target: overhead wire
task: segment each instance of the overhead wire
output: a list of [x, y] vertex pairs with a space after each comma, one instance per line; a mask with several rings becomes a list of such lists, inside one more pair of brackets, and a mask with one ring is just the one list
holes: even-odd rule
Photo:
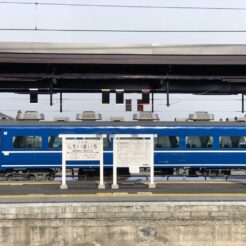
[[0, 4], [10, 4], [31, 5], [46, 5], [63, 6], [67, 6], [96, 7], [101, 7], [122, 8], [131, 8], [156, 9], [191, 9], [198, 10], [196, 9], [205, 10], [235, 10], [246, 11], [246, 8], [242, 7], [208, 7], [200, 6], [202, 7], [196, 6], [170, 6], [150, 5], [133, 5], [113, 4], [95, 4], [75, 3], [65, 3], [47, 2], [43, 2], [35, 1], [31, 2], [27, 1], [0, 1]]
[[[152, 9], [150, 8], [157, 9], [184, 9], [205, 10], [235, 10], [246, 11], [246, 8], [238, 7], [214, 7], [180, 6], [168, 6], [146, 5], [134, 5], [100, 4], [95, 4], [73, 3], [69, 3], [41, 2], [35, 1], [31, 2], [27, 1], [0, 1], [0, 4], [8, 4], [31, 5], [35, 5], [35, 11], [38, 5], [57, 6], [65, 6], [86, 7], [90, 7], [123, 8], [139, 8]], [[36, 25], [32, 28], [0, 28], [1, 31], [29, 31], [50, 32], [48, 31], [57, 32], [112, 32], [135, 33], [242, 33], [246, 32], [246, 30], [146, 30], [124, 29], [80, 29], [50, 28], [40, 28]]]
[[246, 31], [246, 30], [142, 30], [132, 29], [126, 30], [128, 29], [77, 29], [51, 28], [41, 28], [35, 27], [33, 28], [0, 28], [0, 31], [28, 31], [47, 32], [101, 32], [120, 33], [245, 33]]

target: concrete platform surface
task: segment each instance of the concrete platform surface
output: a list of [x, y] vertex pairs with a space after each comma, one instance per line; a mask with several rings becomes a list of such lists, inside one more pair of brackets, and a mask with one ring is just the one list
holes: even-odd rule
[[95, 181], [70, 181], [68, 184], [68, 189], [62, 190], [60, 188], [60, 182], [4, 182], [0, 183], [0, 203], [38, 202], [77, 202], [81, 201], [88, 202], [97, 202], [110, 201], [114, 202], [139, 201], [246, 201], [246, 185], [245, 181], [238, 182], [224, 181], [217, 181], [213, 182], [209, 181], [205, 182], [178, 181], [156, 182], [156, 189], [148, 189], [148, 183], [128, 182], [119, 182], [119, 190], [111, 190], [111, 183], [106, 183], [106, 189], [102, 190], [97, 189], [98, 183]]

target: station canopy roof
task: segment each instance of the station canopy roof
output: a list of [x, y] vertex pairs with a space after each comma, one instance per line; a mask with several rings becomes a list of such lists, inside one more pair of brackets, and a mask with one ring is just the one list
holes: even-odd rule
[[0, 62], [45, 63], [49, 62], [54, 63], [93, 63], [105, 64], [109, 63], [116, 64], [184, 64], [190, 64], [199, 65], [197, 64], [215, 65], [246, 64], [246, 44], [238, 45], [239, 44], [218, 45], [213, 44], [201, 45], [164, 45], [155, 43], [151, 44], [96, 44], [66, 43], [60, 43], [12, 42], [0, 42]]
[[230, 94], [246, 93], [246, 45], [231, 44], [225, 45], [208, 44], [204, 45], [164, 45], [156, 43], [148, 44], [114, 44], [58, 43], [16, 42], [0, 42], [0, 92], [6, 92], [29, 93], [32, 87], [40, 93], [72, 92], [100, 92], [104, 89], [113, 90], [122, 89], [126, 92], [140, 92], [146, 89], [153, 92], [168, 93]]

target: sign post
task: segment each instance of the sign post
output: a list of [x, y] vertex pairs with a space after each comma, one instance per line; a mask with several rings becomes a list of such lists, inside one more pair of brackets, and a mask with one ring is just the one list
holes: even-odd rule
[[62, 183], [59, 189], [68, 189], [66, 182], [66, 161], [99, 161], [100, 165], [100, 179], [98, 189], [105, 189], [104, 179], [103, 148], [103, 139], [107, 135], [85, 134], [60, 134], [59, 137], [62, 138]]
[[114, 136], [113, 152], [113, 183], [111, 188], [114, 189], [119, 189], [119, 185], [117, 183], [117, 168], [118, 152], [117, 139], [117, 135]]
[[62, 144], [63, 142], [62, 147], [62, 183], [60, 187], [60, 189], [68, 189], [68, 187], [66, 183], [66, 155], [65, 146], [64, 141], [65, 143], [65, 139], [66, 138], [62, 137]]
[[113, 180], [112, 189], [118, 189], [119, 187], [117, 183], [117, 167], [129, 167], [130, 169], [134, 169], [142, 167], [146, 167], [150, 168], [150, 181], [149, 188], [155, 188], [154, 177], [154, 139], [155, 135], [151, 134], [117, 134], [112, 137], [114, 137], [114, 141], [113, 154], [114, 152], [113, 161]]

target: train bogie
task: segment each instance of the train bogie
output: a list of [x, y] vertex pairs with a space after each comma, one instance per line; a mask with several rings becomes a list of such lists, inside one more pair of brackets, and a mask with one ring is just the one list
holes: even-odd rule
[[45, 181], [50, 181], [54, 180], [55, 176], [55, 171], [51, 169], [24, 169], [20, 170], [16, 169], [7, 169], [3, 171], [1, 171], [0, 176], [0, 180], [5, 181], [42, 181], [47, 180]]

